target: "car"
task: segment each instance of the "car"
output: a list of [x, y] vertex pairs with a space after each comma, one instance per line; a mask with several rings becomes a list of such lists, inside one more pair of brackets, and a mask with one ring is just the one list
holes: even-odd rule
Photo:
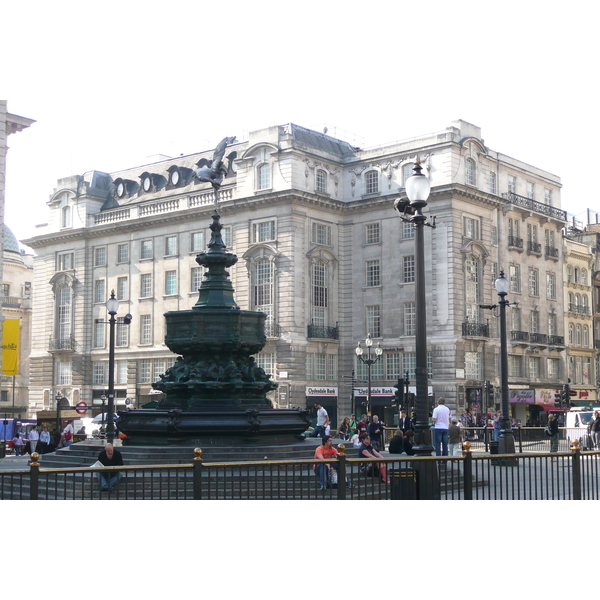
[[566, 419], [565, 423], [566, 435], [569, 445], [576, 440], [579, 442], [579, 447], [583, 450], [591, 450], [593, 446], [588, 430], [588, 425], [592, 422], [594, 411], [600, 411], [600, 407], [593, 407], [591, 408], [580, 408], [572, 409], [566, 413]]

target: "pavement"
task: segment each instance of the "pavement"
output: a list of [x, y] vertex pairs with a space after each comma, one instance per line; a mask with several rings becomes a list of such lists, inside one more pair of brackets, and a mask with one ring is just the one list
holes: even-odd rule
[[0, 471], [12, 470], [21, 471], [29, 471], [30, 455], [20, 456], [15, 456], [11, 455], [4, 458], [0, 460]]

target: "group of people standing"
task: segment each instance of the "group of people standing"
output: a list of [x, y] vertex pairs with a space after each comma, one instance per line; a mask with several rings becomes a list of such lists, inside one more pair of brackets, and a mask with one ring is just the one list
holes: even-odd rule
[[51, 452], [56, 448], [67, 446], [73, 444], [73, 423], [70, 419], [67, 424], [60, 434], [60, 436], [56, 436], [56, 440], [52, 440], [52, 435], [47, 426], [43, 426], [41, 432], [37, 425], [33, 426], [26, 438], [22, 433], [16, 433], [11, 441], [15, 456], [20, 456], [24, 454], [32, 454], [36, 452], [40, 454]]

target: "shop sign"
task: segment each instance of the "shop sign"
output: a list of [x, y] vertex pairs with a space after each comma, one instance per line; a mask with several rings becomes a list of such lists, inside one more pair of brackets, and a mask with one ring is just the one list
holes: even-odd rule
[[535, 390], [535, 403], [542, 405], [554, 405], [555, 401], [555, 395], [556, 391], [552, 389], [553, 390]]
[[[371, 386], [371, 396], [385, 396], [394, 395], [396, 389], [392, 387], [375, 387]], [[362, 387], [360, 388], [354, 388], [354, 396], [368, 396], [368, 387]]]
[[338, 388], [336, 387], [323, 386], [319, 387], [314, 386], [310, 386], [306, 388], [306, 396], [338, 396]]
[[535, 390], [509, 390], [509, 403], [516, 403], [535, 404]]

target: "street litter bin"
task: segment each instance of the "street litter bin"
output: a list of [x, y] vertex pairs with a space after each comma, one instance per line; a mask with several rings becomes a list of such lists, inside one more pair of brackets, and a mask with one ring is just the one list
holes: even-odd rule
[[2, 459], [6, 457], [6, 442], [2, 441], [1, 443], [0, 441], [0, 459]]
[[391, 495], [391, 500], [417, 500], [417, 474], [415, 469], [411, 468], [401, 468], [388, 471], [390, 479]]
[[[498, 455], [499, 453], [499, 442], [497, 441], [490, 441], [489, 444], [489, 451], [490, 455]], [[499, 459], [492, 459], [491, 462], [492, 465], [496, 465], [499, 464]]]

